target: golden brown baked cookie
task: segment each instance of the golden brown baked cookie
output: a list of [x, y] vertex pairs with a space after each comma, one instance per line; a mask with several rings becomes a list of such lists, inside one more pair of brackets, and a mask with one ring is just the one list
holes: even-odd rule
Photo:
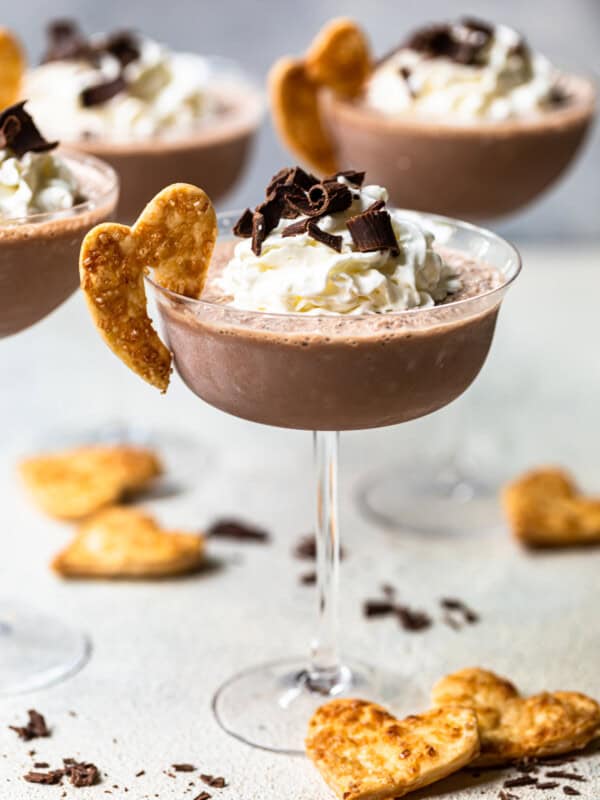
[[178, 531], [169, 531], [160, 527], [152, 517], [137, 509], [116, 506], [100, 512], [82, 524], [68, 547], [56, 556], [52, 565], [55, 571], [64, 577], [95, 578], [157, 578], [187, 573], [198, 569], [204, 561], [204, 536]]
[[600, 542], [600, 499], [586, 497], [580, 493], [573, 479], [566, 471], [559, 468], [547, 467], [532, 470], [506, 486], [503, 492], [503, 505], [514, 536], [525, 544], [533, 546], [568, 546]]
[[372, 70], [372, 61], [369, 44], [363, 31], [353, 20], [346, 18], [336, 18], [327, 23], [313, 40], [305, 56], [305, 61], [308, 75], [315, 83], [329, 88], [339, 95], [346, 97], [352, 97], [359, 93]]
[[19, 469], [22, 478], [34, 502], [49, 515], [60, 519], [73, 520], [82, 518], [118, 500], [127, 494], [140, 490], [163, 471], [160, 462], [154, 451], [144, 448], [122, 445], [94, 445], [52, 454], [31, 457], [21, 462]]
[[155, 281], [169, 290], [194, 298], [198, 298], [204, 285], [217, 234], [216, 214], [209, 198], [200, 188], [186, 184], [173, 184], [160, 192], [146, 207], [132, 227], [113, 223], [104, 223], [93, 228], [85, 237], [80, 251], [80, 280], [90, 313], [105, 342], [124, 363], [141, 377], [164, 392], [168, 386], [171, 370], [171, 355], [157, 334], [148, 315], [144, 281], [145, 275], [153, 268]]
[[4, 27], [0, 27], [0, 111], [14, 104], [20, 99], [23, 75], [26, 67], [26, 60], [20, 43], [11, 31]]
[[431, 695], [434, 705], [446, 709], [450, 707], [468, 708], [476, 711], [481, 745], [481, 754], [473, 763], [480, 766], [500, 765], [526, 758], [556, 755], [583, 748], [600, 733], [600, 706], [592, 699], [577, 692], [545, 692], [524, 699], [511, 683], [489, 671], [478, 668], [468, 668], [442, 678], [434, 687]]
[[460, 769], [477, 756], [479, 749], [476, 715], [470, 710], [463, 708], [435, 709], [400, 721], [380, 706], [360, 699], [340, 699], [331, 701], [318, 709], [310, 720], [305, 750], [328, 785], [341, 800], [381, 800], [399, 797], [443, 778]]

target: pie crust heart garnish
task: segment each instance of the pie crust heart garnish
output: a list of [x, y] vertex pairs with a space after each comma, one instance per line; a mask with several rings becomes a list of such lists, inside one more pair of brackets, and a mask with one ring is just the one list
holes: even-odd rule
[[360, 92], [372, 71], [372, 61], [369, 44], [362, 30], [353, 20], [346, 18], [336, 18], [327, 23], [313, 40], [305, 56], [305, 61], [308, 75], [315, 83], [329, 88], [342, 97], [353, 97]]
[[189, 184], [173, 184], [163, 190], [150, 202], [132, 227], [113, 223], [104, 223], [93, 228], [85, 237], [80, 251], [80, 273], [81, 285], [92, 317], [105, 342], [123, 362], [144, 379], [164, 392], [168, 386], [171, 370], [171, 354], [157, 334], [148, 315], [144, 279], [150, 269], [154, 269], [154, 280], [166, 289], [191, 298], [199, 298], [204, 285], [217, 235], [217, 220], [212, 204], [203, 190]]
[[8, 28], [0, 27], [0, 111], [14, 104], [20, 99], [23, 77], [26, 67], [26, 60], [20, 43]]
[[600, 734], [600, 706], [593, 699], [576, 692], [546, 692], [526, 698], [521, 696], [513, 684], [491, 672], [478, 668], [468, 668], [442, 678], [433, 688], [432, 699], [435, 706], [468, 708], [476, 711], [482, 752], [473, 764], [481, 766], [499, 765], [528, 758], [558, 755], [583, 748]]
[[559, 468], [548, 467], [532, 470], [506, 486], [503, 492], [503, 505], [514, 536], [529, 546], [550, 547], [570, 546], [600, 542], [600, 498], [587, 497], [580, 493], [573, 479], [566, 471]]
[[118, 501], [125, 496], [142, 489], [163, 471], [161, 463], [153, 451], [145, 448], [122, 445], [96, 445], [27, 458], [20, 463], [19, 471], [33, 501], [46, 513], [53, 517], [68, 520], [80, 519]]
[[78, 530], [73, 541], [53, 561], [53, 569], [64, 577], [89, 578], [159, 578], [196, 571], [204, 562], [204, 537], [198, 534], [166, 530], [159, 526], [152, 517], [134, 508], [116, 506], [100, 512], [83, 523]]
[[343, 800], [383, 800], [387, 798], [396, 798], [446, 777], [472, 761], [479, 754], [479, 740], [475, 713], [466, 708], [440, 708], [399, 720], [379, 705], [359, 699], [339, 699], [328, 703], [318, 709], [310, 720], [305, 750], [326, 782], [337, 796]]

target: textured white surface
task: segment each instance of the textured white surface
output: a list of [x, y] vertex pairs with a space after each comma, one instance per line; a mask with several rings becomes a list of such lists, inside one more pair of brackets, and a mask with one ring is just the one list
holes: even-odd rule
[[[306, 760], [252, 750], [227, 737], [212, 719], [209, 699], [221, 680], [239, 668], [267, 658], [303, 653], [312, 630], [313, 592], [296, 580], [311, 565], [291, 558], [295, 539], [313, 526], [310, 435], [270, 429], [227, 417], [197, 400], [176, 381], [165, 399], [137, 380], [101, 345], [77, 296], [46, 321], [18, 337], [0, 342], [2, 444], [0, 486], [3, 546], [0, 561], [0, 593], [29, 601], [87, 631], [95, 645], [92, 660], [78, 676], [44, 691], [0, 701], [0, 800], [61, 797], [61, 788], [27, 785], [20, 777], [30, 766], [29, 750], [54, 765], [65, 755], [95, 761], [108, 776], [94, 789], [66, 788], [67, 796], [94, 798], [113, 796], [141, 800], [147, 796], [176, 800], [195, 797], [203, 788], [195, 774], [164, 775], [171, 763], [190, 761], [206, 772], [225, 776], [231, 787], [211, 794], [223, 800], [319, 800], [330, 795]], [[511, 677], [524, 691], [570, 687], [600, 697], [598, 602], [599, 550], [528, 555], [511, 542], [504, 528], [452, 539], [380, 530], [359, 516], [353, 497], [364, 473], [422, 451], [437, 453], [462, 440], [480, 458], [480, 470], [491, 468], [488, 453], [509, 473], [517, 466], [557, 459], [569, 464], [583, 481], [600, 490], [597, 411], [600, 382], [597, 305], [600, 292], [600, 252], [526, 250], [524, 274], [505, 304], [490, 360], [476, 385], [463, 399], [435, 417], [408, 426], [342, 436], [342, 525], [349, 556], [343, 566], [343, 633], [346, 650], [379, 664], [395, 694], [397, 713], [423, 708], [433, 680], [447, 671], [471, 664], [485, 665]], [[269, 528], [275, 541], [269, 545], [211, 543], [211, 551], [224, 562], [220, 571], [182, 580], [157, 583], [62, 583], [47, 570], [50, 557], [69, 537], [70, 527], [47, 520], [28, 505], [12, 475], [15, 454], [58, 432], [89, 428], [115, 418], [135, 421], [161, 431], [178, 431], [205, 442], [212, 458], [189, 470], [190, 491], [146, 504], [166, 523], [199, 529], [216, 516], [236, 514]], [[386, 580], [398, 586], [402, 598], [439, 616], [438, 597], [457, 594], [482, 614], [481, 624], [455, 632], [438, 622], [426, 633], [403, 633], [392, 620], [364, 621], [360, 604]], [[494, 798], [505, 775], [491, 771], [476, 779], [463, 775], [422, 794]], [[23, 744], [6, 725], [21, 724], [29, 707], [41, 709], [54, 729], [53, 737]], [[579, 769], [591, 779], [577, 787], [584, 798], [598, 798], [600, 755], [582, 758]], [[190, 779], [198, 789], [184, 794]], [[564, 797], [559, 789], [543, 796]]]

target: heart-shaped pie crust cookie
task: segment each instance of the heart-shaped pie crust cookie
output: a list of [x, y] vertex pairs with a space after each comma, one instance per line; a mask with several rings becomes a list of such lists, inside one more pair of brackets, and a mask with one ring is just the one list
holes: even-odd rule
[[592, 699], [577, 692], [545, 692], [524, 699], [511, 683], [489, 671], [478, 668], [468, 668], [442, 678], [433, 688], [432, 697], [434, 705], [447, 708], [452, 706], [471, 709], [476, 712], [481, 742], [481, 754], [474, 763], [481, 766], [498, 765], [530, 757], [557, 755], [583, 748], [600, 733], [600, 706]]
[[480, 750], [476, 716], [470, 709], [456, 707], [447, 709], [440, 708], [399, 720], [378, 705], [360, 699], [339, 699], [326, 704], [317, 710], [310, 721], [305, 749], [329, 787], [343, 800], [383, 800], [387, 798], [396, 798], [448, 776], [473, 760]]
[[565, 471], [559, 468], [547, 467], [530, 471], [506, 486], [503, 493], [503, 503], [511, 527], [516, 538], [529, 545], [543, 547], [576, 545], [600, 542], [600, 499], [585, 496], [580, 493], [572, 477]]
[[94, 321], [107, 344], [124, 363], [140, 376], [163, 391], [168, 387], [171, 370], [171, 355], [157, 334], [147, 313], [144, 278], [151, 267], [154, 271], [154, 280], [166, 289], [191, 298], [199, 297], [204, 285], [217, 234], [216, 214], [208, 197], [200, 188], [186, 184], [175, 184], [164, 189], [150, 202], [132, 227], [113, 223], [104, 223], [92, 229], [83, 240], [80, 256], [80, 272], [81, 286]]

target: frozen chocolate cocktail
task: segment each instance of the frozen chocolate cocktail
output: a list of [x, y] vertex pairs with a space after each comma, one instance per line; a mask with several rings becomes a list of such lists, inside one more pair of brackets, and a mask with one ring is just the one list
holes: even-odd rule
[[32, 112], [50, 135], [84, 152], [100, 157], [112, 165], [120, 176], [122, 188], [118, 214], [123, 221], [133, 220], [138, 211], [163, 185], [176, 181], [197, 182], [206, 187], [214, 199], [219, 199], [233, 187], [245, 166], [262, 113], [262, 102], [258, 91], [234, 64], [193, 54], [173, 52], [154, 41], [135, 33], [120, 32], [86, 38], [72, 21], [60, 21], [50, 25], [48, 49], [42, 64], [29, 70], [26, 76], [24, 91], [30, 100]]
[[118, 180], [112, 168], [93, 157], [56, 148], [57, 142], [46, 142], [22, 103], [3, 110], [0, 117], [0, 338], [16, 333], [43, 318], [73, 293], [78, 285], [77, 258], [85, 232], [114, 213], [118, 192]]
[[[250, 668], [224, 683], [214, 698], [215, 715], [227, 732], [251, 744], [276, 751], [301, 751], [306, 720], [324, 698], [356, 692], [376, 693], [365, 666], [340, 660], [336, 630], [336, 602], [339, 549], [337, 498], [337, 431], [388, 425], [421, 416], [447, 405], [470, 385], [486, 359], [502, 297], [520, 269], [517, 251], [492, 233], [450, 219], [403, 211], [388, 204], [388, 192], [379, 185], [364, 185], [364, 173], [349, 170], [322, 180], [298, 167], [281, 170], [270, 182], [263, 202], [239, 216], [223, 215], [217, 221], [207, 196], [196, 187], [181, 185], [163, 190], [128, 231], [121, 226], [100, 226], [85, 238], [80, 261], [82, 284], [93, 317], [108, 345], [137, 373], [163, 390], [167, 388], [172, 357], [180, 376], [198, 397], [236, 416], [266, 424], [314, 430], [318, 480], [317, 521], [319, 627], [307, 660], [287, 659]], [[154, 294], [166, 337], [166, 348], [143, 311], [143, 277], [153, 268], [146, 282]]]
[[[430, 25], [414, 32], [393, 52], [374, 62], [364, 33], [350, 20], [335, 20], [325, 27], [301, 61], [281, 60], [272, 70], [271, 87], [272, 107], [280, 132], [293, 149], [301, 151], [307, 162], [319, 166], [326, 152], [328, 164], [340, 168], [361, 164], [371, 182], [386, 184], [395, 205], [474, 219], [491, 218], [510, 213], [534, 200], [561, 175], [574, 158], [594, 117], [594, 86], [584, 78], [558, 71], [544, 56], [533, 50], [522, 36], [507, 26], [490, 24], [477, 19], [466, 18], [454, 23]], [[322, 137], [316, 141], [301, 135], [297, 117], [308, 112], [317, 118]], [[304, 98], [314, 95], [314, 105], [286, 106], [286, 95], [297, 92], [301, 84]]]

